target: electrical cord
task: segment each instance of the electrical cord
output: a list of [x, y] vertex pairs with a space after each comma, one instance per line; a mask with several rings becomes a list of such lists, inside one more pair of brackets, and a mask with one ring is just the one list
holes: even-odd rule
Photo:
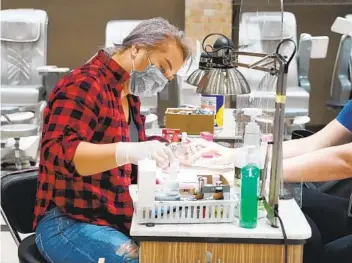
[[282, 220], [278, 213], [278, 212], [275, 208], [274, 212], [275, 216], [279, 219], [280, 227], [281, 227], [284, 239], [284, 263], [288, 263], [288, 247], [287, 240], [288, 242], [286, 231]]
[[[227, 37], [224, 35], [220, 33], [213, 33], [209, 34], [203, 39], [202, 44], [202, 49], [207, 53], [209, 57], [212, 57], [212, 53], [213, 54], [221, 50], [225, 50], [224, 49], [235, 51], [235, 48], [231, 46], [231, 40]], [[215, 35], [223, 37], [227, 40], [227, 46], [223, 46], [217, 49], [215, 49], [210, 45], [205, 45], [206, 40], [210, 37]], [[208, 48], [210, 47], [212, 51], [207, 51], [207, 46]]]
[[281, 41], [278, 45], [276, 50], [276, 54], [279, 54], [280, 49], [282, 44], [286, 42], [291, 42], [293, 45], [293, 50], [291, 55], [287, 61], [286, 66], [286, 70], [288, 70], [288, 67], [290, 63], [294, 57], [296, 53], [297, 49], [296, 43], [291, 39], [285, 39]]

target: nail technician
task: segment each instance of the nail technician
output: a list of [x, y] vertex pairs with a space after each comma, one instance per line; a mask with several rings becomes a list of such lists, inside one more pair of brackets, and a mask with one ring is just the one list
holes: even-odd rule
[[157, 166], [166, 167], [173, 157], [171, 151], [162, 143], [156, 140], [147, 141], [144, 126], [144, 117], [140, 113], [140, 96], [151, 96], [161, 91], [174, 76], [189, 56], [190, 51], [183, 32], [160, 17], [142, 21], [124, 40], [123, 43], [112, 50], [100, 50], [91, 60], [81, 67], [76, 69], [59, 81], [51, 94], [44, 115], [43, 133], [35, 212], [34, 226], [36, 233], [36, 244], [40, 252], [47, 261], [57, 263], [98, 262], [99, 258], [105, 258], [106, 262], [124, 263], [129, 262], [138, 263], [138, 246], [128, 237], [133, 211], [132, 201], [128, 191], [131, 180], [131, 164], [137, 164], [138, 160], [149, 158], [156, 160]]

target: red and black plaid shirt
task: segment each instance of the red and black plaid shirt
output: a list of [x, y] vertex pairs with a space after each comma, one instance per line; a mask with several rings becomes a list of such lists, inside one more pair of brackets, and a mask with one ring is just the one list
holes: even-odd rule
[[[99, 51], [93, 59], [83, 66], [74, 70], [58, 82], [50, 97], [44, 116], [43, 135], [41, 147], [40, 162], [37, 191], [37, 197], [35, 205], [33, 228], [35, 228], [38, 222], [50, 205], [56, 206], [64, 213], [71, 217], [81, 221], [99, 225], [106, 225], [114, 227], [124, 232], [129, 232], [133, 210], [132, 201], [129, 194], [129, 186], [131, 182], [131, 163], [112, 170], [90, 176], [80, 176], [76, 171], [72, 160], [77, 146], [82, 141], [100, 144], [114, 143], [122, 141], [126, 142], [130, 141], [129, 128], [124, 115], [120, 95], [123, 87], [123, 83], [129, 79], [129, 74], [122, 68], [103, 51]], [[145, 117], [140, 114], [140, 101], [138, 97], [130, 95], [128, 97], [136, 127], [139, 135], [139, 141], [146, 141], [144, 125]]]

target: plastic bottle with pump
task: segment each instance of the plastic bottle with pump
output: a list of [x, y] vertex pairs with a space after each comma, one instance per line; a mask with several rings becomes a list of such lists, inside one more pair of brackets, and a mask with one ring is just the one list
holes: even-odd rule
[[245, 113], [243, 114], [250, 117], [250, 121], [245, 127], [245, 131], [243, 145], [244, 148], [240, 149], [240, 154], [236, 157], [235, 164], [235, 176], [236, 178], [240, 178], [240, 174], [241, 168], [245, 166], [246, 162], [247, 149], [245, 148], [249, 146], [260, 147], [261, 132], [260, 129], [259, 125], [255, 122], [255, 117], [260, 115], [262, 114], [262, 110], [257, 108], [245, 108], [241, 110]]
[[246, 125], [245, 129], [244, 142], [244, 146], [252, 146], [259, 147], [260, 145], [261, 133], [259, 125], [255, 122], [255, 117], [258, 116], [262, 115], [262, 110], [258, 108], [245, 108], [244, 110], [243, 108], [244, 115], [249, 116], [250, 118], [250, 122]]
[[258, 151], [256, 147], [249, 147], [246, 162], [247, 163], [241, 170], [241, 182], [240, 205], [240, 226], [244, 228], [254, 228], [257, 226], [258, 216], [258, 192], [260, 173], [259, 163], [260, 161], [258, 157]]
[[258, 220], [258, 196], [260, 172], [260, 156], [261, 134], [260, 127], [255, 121], [255, 117], [262, 114], [262, 110], [255, 108], [243, 109], [244, 115], [250, 116], [251, 120], [245, 127], [244, 142], [244, 147], [248, 147], [243, 163], [246, 163], [241, 168], [241, 182], [240, 205], [240, 226], [244, 228], [255, 228]]

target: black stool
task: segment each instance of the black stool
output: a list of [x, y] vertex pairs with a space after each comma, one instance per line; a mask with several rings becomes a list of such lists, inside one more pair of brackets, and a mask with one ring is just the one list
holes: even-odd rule
[[36, 196], [37, 181], [38, 169], [25, 170], [7, 174], [1, 178], [1, 213], [3, 216], [18, 247], [18, 255], [20, 263], [48, 263], [41, 255], [38, 250], [35, 243], [35, 234], [31, 235], [22, 240], [21, 239], [18, 233], [27, 234], [32, 233], [32, 225], [34, 217], [34, 207]]

